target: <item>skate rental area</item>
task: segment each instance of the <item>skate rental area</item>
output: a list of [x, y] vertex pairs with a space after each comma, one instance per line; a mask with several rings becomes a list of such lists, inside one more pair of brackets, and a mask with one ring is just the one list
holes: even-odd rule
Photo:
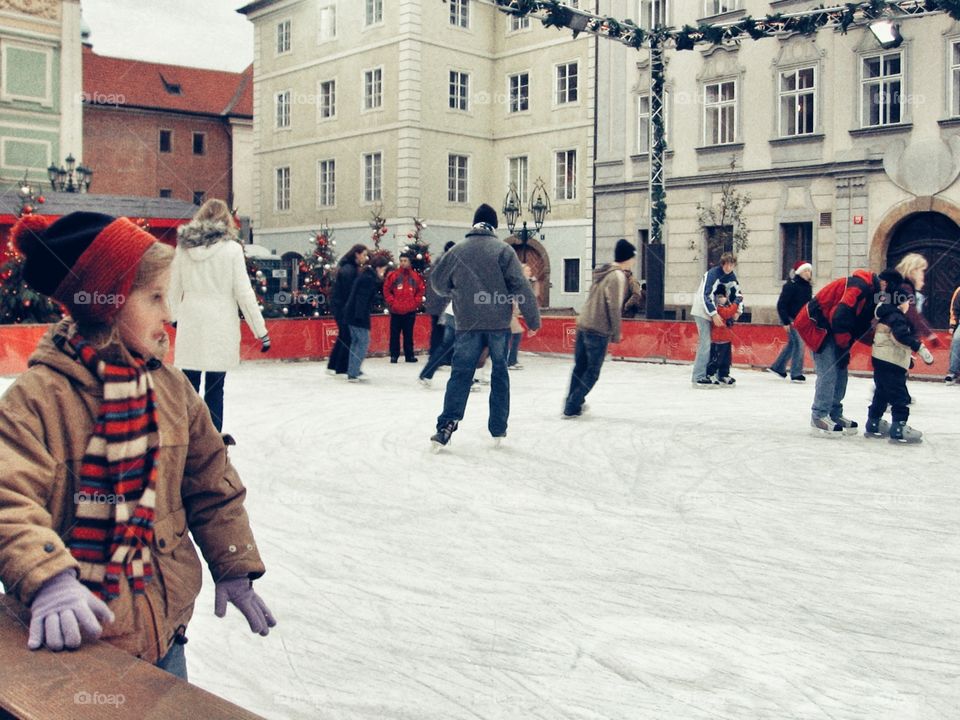
[[[188, 632], [187, 659], [192, 683], [265, 718], [285, 719], [668, 718], [917, 719], [958, 717], [960, 634], [956, 619], [959, 501], [955, 483], [956, 409], [960, 388], [911, 380], [912, 424], [924, 431], [924, 443], [906, 446], [858, 436], [829, 439], [810, 437], [809, 414], [813, 378], [802, 386], [762, 372], [735, 367], [736, 389], [701, 392], [690, 388], [690, 366], [607, 361], [584, 415], [571, 422], [559, 419], [572, 359], [523, 354], [524, 371], [511, 374], [511, 417], [506, 441], [496, 450], [486, 428], [488, 389], [472, 394], [461, 426], [441, 454], [431, 454], [429, 442], [448, 373], [441, 370], [428, 390], [416, 384], [417, 368], [375, 357], [366, 363], [371, 381], [354, 386], [324, 373], [324, 363], [247, 362], [229, 378], [224, 429], [238, 440], [229, 453], [248, 489], [246, 504], [268, 572], [256, 583], [280, 623], [266, 639], [253, 635], [238, 612], [214, 618], [213, 582], [207, 574]], [[850, 377], [845, 414], [862, 420], [873, 390], [871, 378]]]

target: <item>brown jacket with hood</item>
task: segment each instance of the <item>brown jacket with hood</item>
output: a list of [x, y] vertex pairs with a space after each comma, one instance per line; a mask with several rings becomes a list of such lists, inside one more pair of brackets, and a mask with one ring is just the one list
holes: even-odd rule
[[[184, 631], [201, 586], [202, 569], [191, 535], [201, 550], [214, 580], [246, 576], [257, 579], [264, 571], [243, 504], [246, 491], [227, 456], [226, 449], [200, 397], [179, 370], [163, 365], [151, 371], [157, 402], [159, 449], [153, 548], [154, 577], [143, 596], [132, 595], [126, 582], [121, 580], [121, 595], [109, 603], [116, 621], [105, 625], [102, 639], [153, 664], [165, 655], [178, 631]], [[6, 591], [28, 606], [43, 583], [64, 570], [78, 568], [66, 544], [72, 526], [81, 464], [102, 398], [102, 382], [78, 362], [69, 358], [52, 342], [55, 335], [68, 335], [76, 330], [71, 320], [64, 320], [44, 336], [29, 361], [29, 367], [0, 399], [0, 578]]]

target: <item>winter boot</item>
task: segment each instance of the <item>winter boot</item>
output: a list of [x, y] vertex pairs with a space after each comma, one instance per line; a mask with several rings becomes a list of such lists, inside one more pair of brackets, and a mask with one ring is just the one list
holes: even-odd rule
[[858, 434], [858, 422], [850, 420], [841, 415], [841, 416], [832, 419], [837, 425], [841, 426], [844, 435], [854, 435]]
[[882, 418], [878, 418], [868, 417], [864, 433], [867, 438], [881, 438], [889, 435], [891, 427], [889, 422]]
[[907, 443], [918, 443], [922, 441], [922, 432], [911, 427], [904, 421], [895, 421], [890, 428], [889, 435], [892, 442]]
[[446, 446], [449, 442], [453, 432], [458, 428], [458, 422], [454, 421], [448, 421], [437, 430], [437, 431], [430, 439], [433, 444], [434, 452], [438, 452], [441, 447]]

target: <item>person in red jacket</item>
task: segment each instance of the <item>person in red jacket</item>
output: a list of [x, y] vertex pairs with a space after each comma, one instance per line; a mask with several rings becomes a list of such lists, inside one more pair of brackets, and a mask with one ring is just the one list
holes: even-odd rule
[[857, 423], [844, 417], [842, 405], [846, 390], [850, 352], [854, 342], [872, 343], [871, 327], [877, 302], [888, 281], [887, 272], [894, 274], [893, 284], [899, 284], [899, 274], [891, 271], [883, 272], [884, 280], [868, 270], [858, 268], [849, 277], [836, 279], [825, 286], [800, 310], [794, 321], [794, 327], [804, 342], [813, 352], [816, 380], [811, 422], [814, 433], [835, 437], [843, 435], [857, 435]]
[[709, 361], [707, 367], [707, 376], [715, 386], [733, 387], [736, 380], [729, 375], [732, 358], [732, 344], [734, 337], [734, 333], [731, 329], [739, 314], [739, 304], [729, 301], [727, 287], [720, 285], [714, 293], [714, 298], [717, 314], [724, 321], [722, 325], [711, 325], [711, 345]]
[[424, 298], [425, 284], [419, 273], [412, 268], [409, 254], [403, 253], [400, 257], [398, 268], [387, 275], [383, 285], [383, 295], [390, 313], [390, 334], [389, 347], [391, 363], [397, 363], [400, 352], [400, 334], [403, 333], [403, 349], [406, 362], [415, 363], [413, 332], [417, 312]]

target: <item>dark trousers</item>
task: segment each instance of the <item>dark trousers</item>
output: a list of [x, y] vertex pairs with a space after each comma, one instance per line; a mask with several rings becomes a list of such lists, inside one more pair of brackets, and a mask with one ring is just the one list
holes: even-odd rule
[[414, 358], [414, 348], [413, 333], [416, 317], [416, 313], [397, 314], [391, 313], [390, 318], [390, 333], [389, 348], [391, 360], [396, 360], [400, 354], [400, 334], [403, 333], [403, 353], [405, 358], [409, 360]]
[[435, 350], [431, 351], [428, 361], [419, 376], [422, 379], [432, 379], [437, 369], [442, 365], [449, 364], [453, 356], [456, 332], [455, 327], [451, 324], [446, 325], [439, 325], [440, 329], [444, 331], [442, 344]]
[[731, 361], [731, 343], [711, 343], [710, 350], [710, 355], [706, 373], [708, 377], [716, 375], [717, 377], [722, 378], [729, 376]]
[[492, 364], [491, 387], [489, 399], [488, 429], [493, 438], [506, 435], [509, 413], [509, 375], [506, 362], [507, 348], [510, 333], [507, 329], [500, 331], [456, 331], [451, 374], [445, 390], [444, 407], [437, 421], [438, 430], [450, 421], [460, 422], [463, 418], [477, 364], [484, 350], [488, 347]]
[[906, 386], [907, 370], [898, 365], [873, 358], [875, 388], [872, 402], [868, 409], [868, 417], [878, 419], [884, 414], [889, 404], [891, 410], [893, 422], [906, 421], [909, 416], [909, 410], [910, 396]]
[[431, 315], [431, 330], [429, 351], [429, 355], [433, 356], [443, 343], [445, 335], [445, 326], [439, 323], [440, 317], [439, 315]]
[[518, 354], [523, 336], [523, 332], [519, 333], [512, 333], [508, 353], [508, 366], [512, 366], [518, 364]]
[[225, 372], [184, 370], [185, 374], [196, 391], [200, 392], [201, 374], [205, 375], [203, 397], [213, 422], [218, 432], [222, 432], [223, 418], [223, 405]]
[[565, 402], [564, 413], [568, 415], [577, 415], [581, 410], [586, 396], [592, 389], [598, 380], [602, 365], [604, 361], [609, 340], [609, 336], [578, 330], [576, 336], [574, 358], [575, 362], [567, 398]]
[[351, 333], [350, 335], [349, 325], [337, 319], [338, 334], [336, 342], [331, 352], [328, 362], [328, 369], [333, 370], [339, 374], [343, 374], [347, 372], [350, 354]]

